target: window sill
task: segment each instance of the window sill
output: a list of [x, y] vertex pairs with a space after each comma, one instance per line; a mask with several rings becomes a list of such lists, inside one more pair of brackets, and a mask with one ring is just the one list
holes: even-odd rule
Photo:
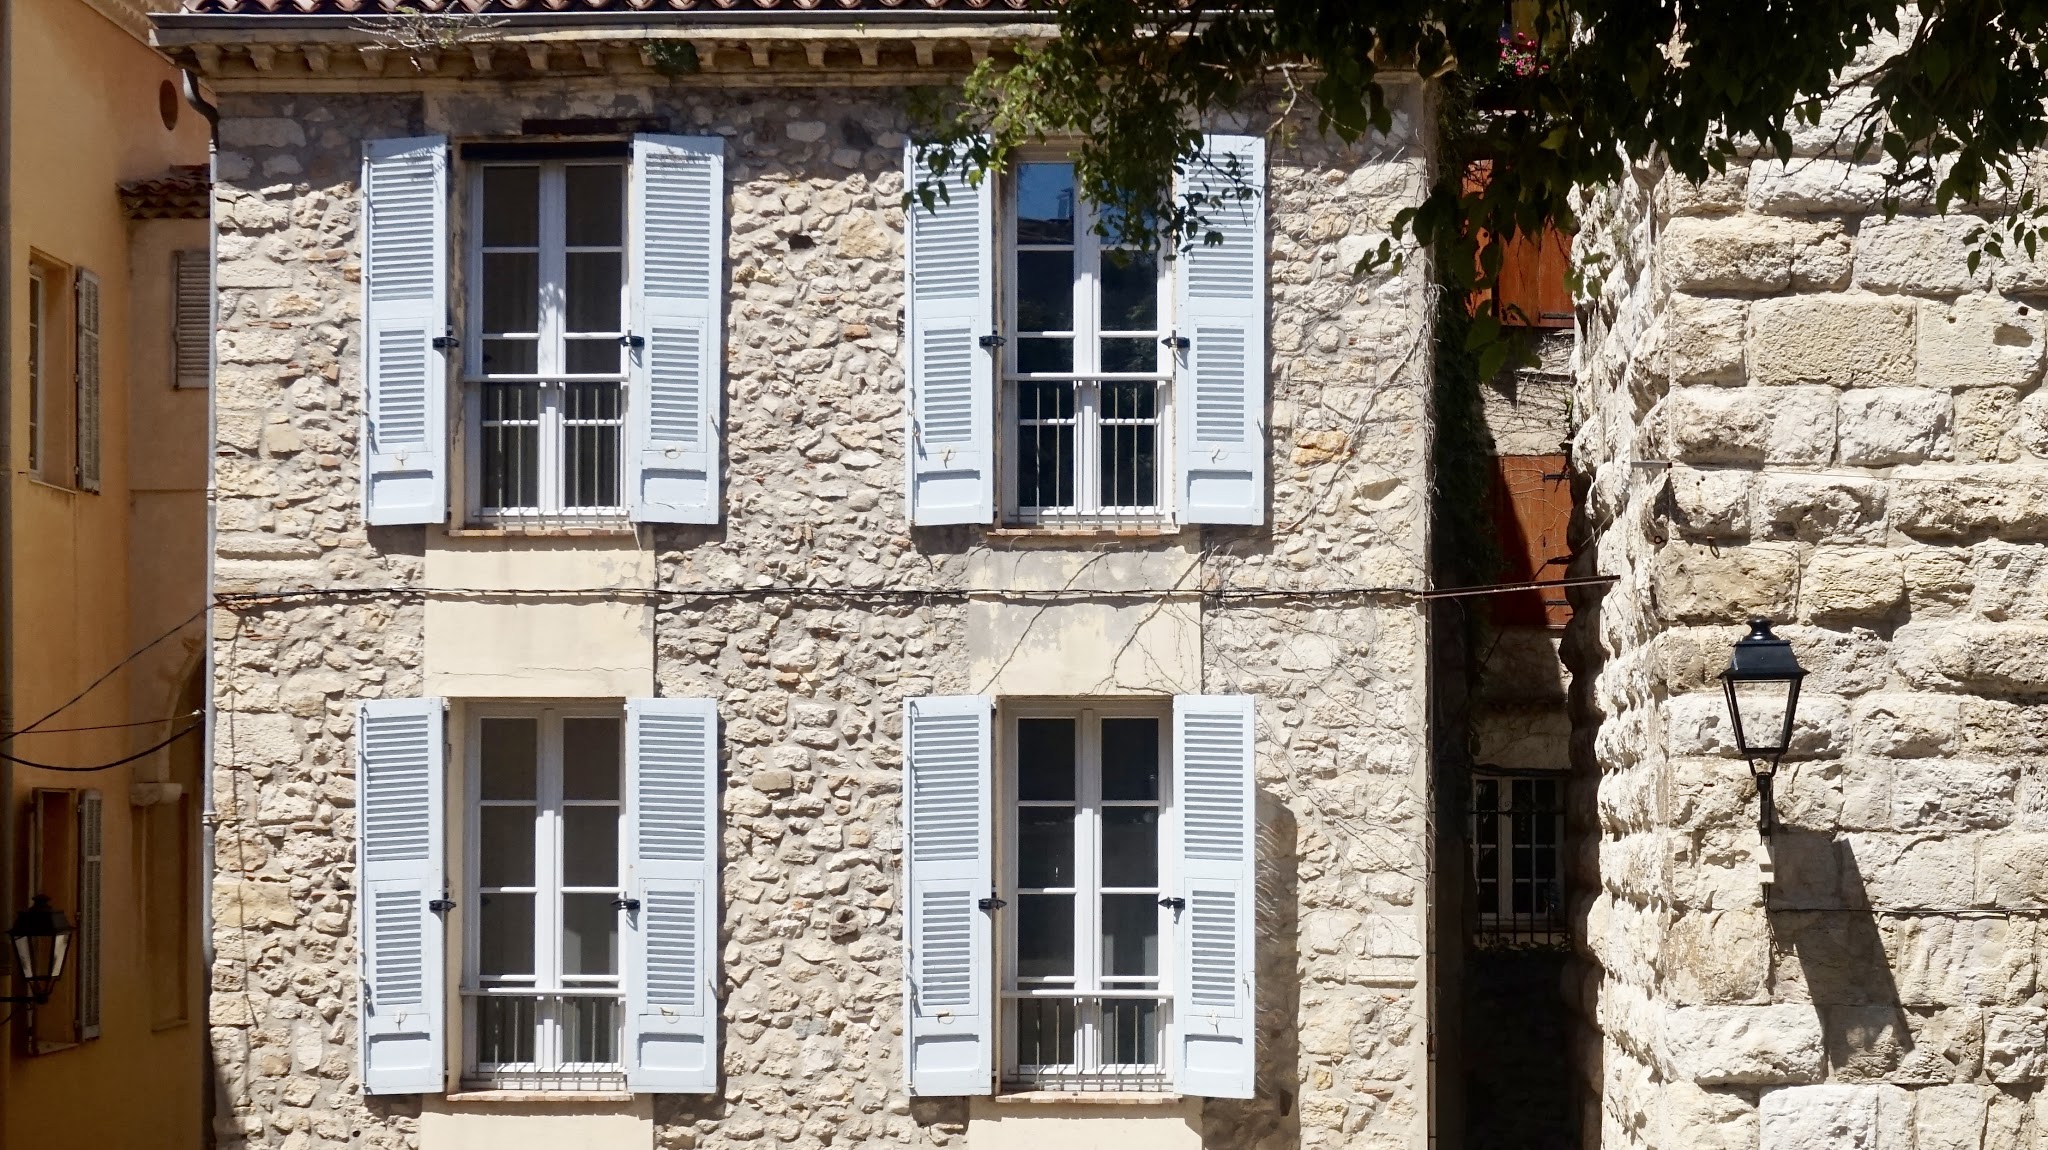
[[1186, 1096], [1178, 1093], [1164, 1092], [1130, 1091], [1126, 1092], [1028, 1090], [996, 1093], [991, 1100], [998, 1105], [1063, 1105], [1086, 1104], [1132, 1106], [1173, 1106], [1181, 1103]]
[[578, 538], [633, 538], [638, 536], [637, 526], [629, 522], [603, 524], [505, 524], [481, 525], [445, 528], [445, 535], [451, 538], [506, 538], [529, 537]]
[[1041, 525], [1011, 524], [989, 528], [985, 534], [999, 538], [1089, 538], [1172, 537], [1182, 533], [1178, 525], [1147, 524], [1143, 525], [1084, 524], [1064, 525]]
[[446, 1093], [445, 1100], [451, 1103], [493, 1103], [516, 1104], [547, 1103], [580, 1104], [601, 1103], [630, 1103], [635, 1096], [629, 1091], [512, 1090], [478, 1089]]

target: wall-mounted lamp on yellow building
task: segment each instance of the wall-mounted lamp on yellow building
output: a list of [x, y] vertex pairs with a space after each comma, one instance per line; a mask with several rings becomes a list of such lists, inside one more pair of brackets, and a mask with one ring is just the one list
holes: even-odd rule
[[48, 1002], [62, 973], [69, 949], [72, 929], [63, 912], [50, 906], [48, 897], [40, 894], [33, 897], [32, 905], [18, 914], [8, 932], [17, 966], [16, 975], [29, 992], [26, 996], [0, 998], [0, 1002], [39, 1004]]

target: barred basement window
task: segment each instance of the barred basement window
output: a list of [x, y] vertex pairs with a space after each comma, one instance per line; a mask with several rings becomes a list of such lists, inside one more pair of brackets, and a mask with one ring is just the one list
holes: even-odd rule
[[1561, 869], [1563, 836], [1562, 780], [1554, 777], [1480, 775], [1473, 779], [1473, 806], [1470, 828], [1474, 885], [1478, 913], [1476, 946], [1560, 948], [1569, 944]]

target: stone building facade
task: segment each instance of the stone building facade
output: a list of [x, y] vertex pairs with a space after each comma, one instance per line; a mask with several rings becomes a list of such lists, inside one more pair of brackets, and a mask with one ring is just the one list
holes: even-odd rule
[[[948, 80], [1033, 27], [1015, 13], [957, 10], [504, 18], [436, 45], [406, 47], [340, 15], [298, 22], [232, 2], [157, 20], [158, 43], [218, 92], [214, 487], [212, 1032], [220, 1145], [310, 1147], [1036, 1145], [1048, 1138], [1183, 1147], [1423, 1146], [1430, 1134], [1425, 674], [1430, 312], [1424, 264], [1359, 280], [1352, 267], [1422, 190], [1430, 161], [1426, 91], [1400, 87], [1394, 132], [1344, 149], [1300, 131], [1269, 134], [1249, 268], [1263, 285], [1245, 418], [1256, 433], [1248, 523], [1199, 522], [1186, 486], [1145, 522], [1100, 519], [1049, 530], [1002, 510], [1015, 478], [983, 467], [982, 522], [914, 524], [910, 488], [933, 470], [917, 453], [943, 412], [918, 408], [919, 300], [906, 300], [917, 224], [903, 206], [912, 88]], [[1016, 784], [1027, 718], [1123, 710], [1159, 733], [1158, 767], [1194, 776], [1201, 699], [1244, 699], [1253, 801], [1239, 979], [1203, 994], [1255, 993], [1241, 1090], [1230, 1066], [1174, 1065], [1195, 1016], [1175, 1023], [1118, 1074], [1015, 1074], [1018, 1042], [1061, 1044], [1066, 1021], [1008, 1013], [950, 1078], [915, 1089], [906, 1050], [951, 1022], [905, 950], [922, 881], [905, 816], [911, 721], [978, 698], [984, 795]], [[479, 514], [476, 487], [513, 482], [482, 442], [531, 412], [462, 417], [483, 317], [465, 301], [528, 272], [470, 258], [494, 243], [473, 171], [494, 164], [641, 163], [679, 135], [723, 155], [711, 306], [724, 354], [712, 363], [710, 501], [694, 521]], [[477, 1023], [479, 923], [549, 877], [478, 889], [495, 810], [558, 803], [538, 831], [543, 869], [581, 810], [565, 778], [570, 722], [617, 722], [624, 705], [628, 788], [662, 731], [636, 714], [693, 715], [715, 731], [714, 937], [661, 935], [626, 970], [700, 946], [717, 1063], [650, 1088], [634, 1053], [548, 1068], [502, 1015], [485, 1036]], [[422, 465], [371, 457], [381, 411], [367, 379], [380, 326], [365, 165], [439, 137], [449, 221], [422, 234], [447, 262], [447, 437], [427, 449], [429, 522], [367, 524], [365, 487]], [[367, 788], [394, 716], [434, 732], [418, 822], [435, 841], [434, 908], [364, 954], [394, 874], [375, 834], [410, 817]], [[1003, 904], [975, 910], [979, 994], [1007, 987], [1000, 916], [1025, 913], [1018, 872], [1046, 842], [1004, 827], [1039, 817], [995, 794], [994, 867], [968, 847], [970, 884]], [[1173, 932], [1208, 913], [1198, 886], [1151, 940], [1167, 1020], [1178, 1007]], [[664, 903], [618, 879], [625, 949]], [[381, 982], [402, 943], [430, 956], [419, 987]], [[1083, 790], [1109, 795], [1104, 734], [1083, 742]], [[426, 1059], [385, 1080], [365, 1031]], [[590, 239], [499, 242], [573, 264]], [[1002, 182], [980, 233], [1001, 253], [1007, 197], [1025, 193]], [[510, 762], [541, 792], [477, 797]], [[539, 743], [506, 752], [492, 723], [538, 723]], [[490, 1045], [537, 1074], [478, 1072]], [[656, 819], [645, 795], [627, 800], [629, 829]], [[687, 473], [672, 451], [639, 476]], [[1146, 463], [1180, 485], [1157, 438]], [[572, 1044], [564, 1012], [538, 1041]], [[653, 198], [635, 228], [686, 198]], [[1191, 367], [1165, 384], [1193, 403]], [[537, 202], [577, 195], [572, 174]], [[1008, 424], [995, 450], [1024, 454]], [[1239, 135], [1269, 126], [1251, 107]]]

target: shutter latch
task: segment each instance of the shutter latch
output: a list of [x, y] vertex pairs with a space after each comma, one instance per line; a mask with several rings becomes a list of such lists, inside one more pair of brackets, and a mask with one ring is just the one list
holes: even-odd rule
[[1179, 897], [1168, 897], [1157, 900], [1157, 904], [1172, 911], [1177, 918], [1186, 907], [1186, 899]]
[[645, 338], [638, 334], [629, 332], [620, 336], [618, 341], [622, 346], [637, 350], [642, 349], [645, 345]]
[[1177, 332], [1166, 337], [1161, 338], [1160, 343], [1164, 346], [1171, 348], [1177, 351], [1187, 351], [1191, 346], [1191, 342], [1187, 337], [1179, 335]]
[[437, 350], [446, 350], [456, 346], [456, 341], [452, 327], [448, 327], [443, 335], [432, 337], [431, 346]]
[[993, 350], [1005, 346], [1006, 338], [998, 334], [988, 334], [980, 337], [978, 341], [980, 347], [987, 350]]
[[994, 911], [1007, 906], [1006, 900], [996, 897], [993, 891], [989, 897], [978, 900], [978, 908], [984, 911]]
[[445, 913], [454, 909], [458, 904], [453, 900], [445, 897], [431, 900], [427, 904], [430, 911], [437, 914]]
[[641, 900], [634, 898], [622, 896], [614, 899], [610, 905], [613, 909], [631, 912], [638, 912], [641, 907]]

